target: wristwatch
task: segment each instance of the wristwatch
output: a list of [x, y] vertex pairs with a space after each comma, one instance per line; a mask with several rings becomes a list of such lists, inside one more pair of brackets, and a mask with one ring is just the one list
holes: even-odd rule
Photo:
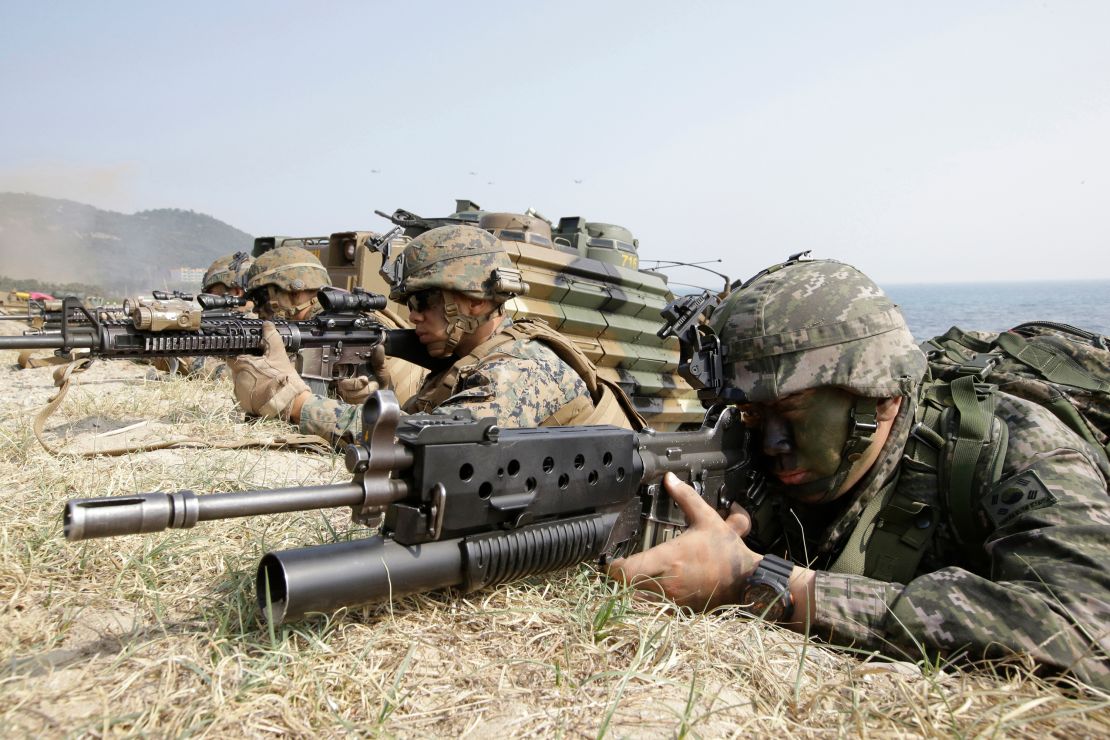
[[765, 555], [747, 581], [741, 592], [742, 604], [753, 614], [772, 622], [788, 621], [792, 617], [794, 604], [789, 588], [789, 580], [794, 567], [794, 563], [773, 555]]

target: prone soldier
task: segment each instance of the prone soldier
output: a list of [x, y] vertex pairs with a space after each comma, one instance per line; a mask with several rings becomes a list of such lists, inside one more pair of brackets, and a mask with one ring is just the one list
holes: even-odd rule
[[[520, 427], [608, 424], [637, 429], [642, 423], [620, 388], [598, 377], [596, 367], [575, 345], [540, 321], [513, 321], [504, 315], [503, 304], [513, 296], [523, 294], [527, 288], [500, 241], [488, 232], [471, 226], [451, 225], [430, 230], [415, 238], [393, 264], [394, 280], [390, 298], [407, 304], [414, 330], [432, 358], [451, 358], [450, 367], [428, 374], [418, 391], [403, 406], [404, 412], [415, 413], [466, 407], [478, 418], [493, 415], [501, 426]], [[238, 402], [247, 413], [281, 417], [297, 424], [304, 433], [316, 434], [337, 443], [352, 440], [359, 432], [361, 407], [312, 394], [279, 350], [276, 335], [270, 332], [272, 349], [264, 358], [239, 358], [232, 363]], [[370, 382], [367, 394], [378, 387]]]
[[759, 506], [723, 519], [687, 486], [671, 478], [665, 484], [692, 526], [676, 539], [610, 565], [609, 575], [698, 610], [734, 603], [792, 629], [814, 633], [838, 644], [915, 660], [937, 656], [995, 660], [1022, 654], [1050, 672], [1071, 674], [1092, 685], [1110, 688], [1110, 504], [1106, 455], [1043, 406], [975, 381], [973, 374], [951, 382], [930, 379], [926, 361], [897, 308], [870, 279], [851, 266], [832, 261], [791, 261], [758, 274], [729, 297], [709, 321], [722, 349], [720, 400], [738, 404], [761, 440], [756, 451], [767, 477], [767, 492]]
[[[246, 274], [246, 295], [253, 303], [260, 318], [299, 321], [314, 317], [323, 310], [317, 298], [318, 290], [330, 286], [329, 275], [318, 258], [306, 249], [295, 246], [280, 246], [257, 257]], [[265, 332], [270, 348], [264, 356], [241, 356], [228, 363], [234, 374], [236, 396], [245, 411], [265, 416], [277, 415], [263, 409], [265, 401], [257, 403], [242, 400], [283, 389], [281, 398], [295, 390], [308, 392], [310, 388], [294, 369], [273, 328]], [[359, 403], [380, 387], [396, 387], [399, 397], [408, 397], [404, 390], [415, 385], [413, 378], [421, 373], [420, 368], [399, 358], [385, 357], [383, 348], [378, 348], [371, 363], [375, 377], [361, 376], [334, 381], [312, 374], [321, 393], [332, 390], [346, 403]], [[304, 350], [298, 361], [304, 371], [311, 363], [310, 350]], [[379, 314], [375, 317], [389, 328], [397, 328], [397, 323], [385, 315]]]
[[[217, 295], [229, 295], [238, 297], [245, 295], [248, 275], [250, 269], [253, 264], [253, 260], [245, 251], [236, 253], [219, 258], [208, 267], [202, 279], [202, 292]], [[250, 307], [244, 307], [243, 312], [250, 312]]]

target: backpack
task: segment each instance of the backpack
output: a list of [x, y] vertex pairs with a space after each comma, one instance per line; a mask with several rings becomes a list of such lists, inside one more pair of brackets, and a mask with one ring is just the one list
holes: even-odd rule
[[951, 382], [963, 377], [973, 377], [977, 382], [993, 384], [1001, 391], [1044, 406], [1077, 434], [1101, 450], [1104, 458], [1110, 459], [1110, 338], [1065, 324], [1042, 321], [1035, 321], [1022, 324], [1006, 332], [991, 334], [964, 331], [955, 327], [921, 345], [929, 361], [930, 372], [934, 378]]
[[859, 573], [885, 581], [907, 582], [914, 575], [935, 528], [946, 518], [951, 535], [967, 548], [969, 562], [982, 564], [978, 546], [988, 529], [976, 505], [1000, 480], [1007, 444], [1006, 426], [993, 414], [1000, 393], [1010, 394], [1045, 407], [1101, 454], [1096, 463], [1110, 480], [1110, 338], [1064, 324], [1036, 320], [998, 334], [966, 331], [955, 328], [920, 345], [929, 362], [929, 374], [923, 382], [915, 425], [903, 459], [903, 485], [871, 503], [861, 517], [858, 536], [867, 536], [866, 553], [860, 546], [843, 548], [846, 553], [859, 550], [858, 555], [841, 556], [831, 569]]
[[1106, 337], [1070, 325], [1036, 320], [997, 334], [964, 331], [955, 327], [921, 345], [928, 359], [934, 387], [938, 382], [947, 385], [944, 405], [951, 407], [945, 443], [949, 451], [942, 458], [939, 481], [957, 540], [976, 542], [981, 538], [985, 524], [976, 513], [974, 503], [1000, 480], [1002, 460], [1007, 443], [993, 418], [998, 393], [1006, 393], [1043, 406], [1100, 453], [1096, 463], [1106, 477], [1110, 479], [1110, 343]]

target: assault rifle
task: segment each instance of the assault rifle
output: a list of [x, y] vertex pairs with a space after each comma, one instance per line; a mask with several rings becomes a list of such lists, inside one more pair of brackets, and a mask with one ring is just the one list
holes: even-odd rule
[[684, 517], [660, 483], [668, 470], [691, 482], [704, 500], [725, 515], [732, 503], [757, 498], [762, 485], [750, 466], [749, 433], [735, 407], [712, 408], [700, 430], [692, 432], [637, 432], [608, 426], [500, 429], [493, 418], [474, 420], [469, 413], [402, 416], [392, 391], [377, 391], [364, 405], [361, 438], [346, 449], [345, 462], [354, 479], [350, 483], [203, 495], [185, 490], [68, 501], [64, 513], [64, 534], [69, 541], [191, 527], [200, 521], [350, 506], [353, 520], [366, 525], [385, 515], [379, 536], [265, 554], [257, 568], [256, 597], [263, 616], [271, 624], [410, 594], [454, 587], [466, 591], [588, 562], [600, 563], [667, 541], [685, 528]]
[[179, 291], [170, 292], [154, 290], [151, 298], [132, 298], [119, 305], [107, 305], [85, 306], [79, 299], [72, 297], [43, 301], [33, 300], [29, 302], [25, 313], [0, 315], [0, 320], [18, 320], [27, 322], [35, 330], [60, 331], [64, 322], [73, 325], [89, 324], [89, 316], [94, 315], [102, 320], [111, 319], [126, 320], [137, 305], [147, 305], [157, 302], [191, 302], [195, 300], [208, 317], [217, 318], [221, 311], [233, 315], [227, 311], [245, 306], [248, 302], [246, 298], [208, 294], [195, 295]]
[[[59, 329], [30, 331], [16, 337], [0, 337], [0, 349], [54, 349], [60, 356], [77, 349], [87, 349], [92, 357], [111, 359], [140, 359], [182, 356], [230, 357], [242, 354], [263, 354], [262, 319], [245, 317], [230, 310], [242, 304], [243, 298], [202, 294], [195, 299], [176, 298], [130, 299], [124, 302], [125, 318], [114, 318], [86, 308], [75, 298], [63, 299]], [[372, 373], [370, 362], [373, 350], [382, 345], [387, 355], [400, 357], [427, 367], [438, 366], [411, 330], [389, 329], [367, 312], [385, 307], [386, 297], [358, 289], [352, 293], [325, 287], [317, 295], [325, 311], [306, 321], [272, 321], [288, 353], [311, 349], [316, 368], [302, 368], [303, 375], [309, 383]]]

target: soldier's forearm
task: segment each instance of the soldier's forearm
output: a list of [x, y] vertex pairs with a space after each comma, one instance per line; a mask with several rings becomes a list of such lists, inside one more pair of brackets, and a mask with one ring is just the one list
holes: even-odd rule
[[802, 566], [795, 566], [791, 575], [789, 583], [791, 597], [794, 605], [792, 618], [790, 622], [783, 625], [800, 633], [807, 633], [814, 622], [816, 611], [815, 589], [816, 585], [816, 572]]
[[311, 391], [304, 391], [294, 399], [290, 413], [290, 422], [294, 424], [299, 424], [300, 420], [300, 413], [306, 401], [313, 397]]

